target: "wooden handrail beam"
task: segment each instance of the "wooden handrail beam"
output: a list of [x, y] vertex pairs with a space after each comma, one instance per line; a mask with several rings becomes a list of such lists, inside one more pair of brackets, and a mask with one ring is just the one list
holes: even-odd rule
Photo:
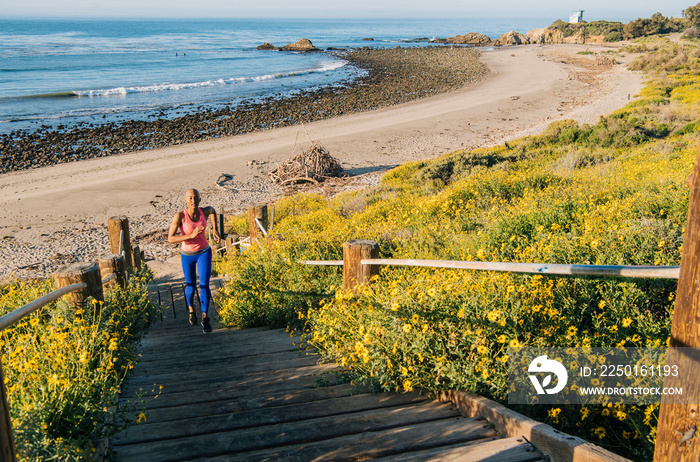
[[87, 288], [87, 283], [77, 283], [62, 288], [50, 293], [35, 300], [5, 315], [0, 318], [0, 330], [2, 330], [17, 322], [28, 315], [47, 304], [60, 298], [65, 295], [77, 290], [81, 290]]
[[102, 285], [105, 285], [117, 277], [117, 275], [116, 273], [112, 273], [112, 274], [106, 277], [101, 281]]
[[420, 260], [406, 259], [363, 259], [360, 264], [367, 265], [387, 265], [463, 269], [528, 273], [554, 275], [573, 275], [630, 277], [635, 278], [653, 278], [678, 279], [680, 270], [679, 266], [635, 266], [591, 265], [550, 264], [532, 263], [483, 262], [465, 261]]

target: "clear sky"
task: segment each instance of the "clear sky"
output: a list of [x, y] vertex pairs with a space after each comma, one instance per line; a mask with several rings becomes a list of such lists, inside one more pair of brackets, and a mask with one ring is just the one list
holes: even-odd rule
[[584, 9], [586, 20], [606, 19], [627, 21], [641, 17], [646, 18], [657, 12], [669, 17], [680, 17], [683, 9], [696, 4], [691, 1], [667, 0], [497, 0], [485, 1], [463, 0], [354, 0], [339, 2], [331, 0], [305, 0], [298, 2], [287, 0], [242, 1], [238, 0], [0, 0], [0, 17], [12, 16], [123, 17], [203, 17], [207, 18], [238, 17], [341, 18], [451, 18], [472, 17], [503, 18], [522, 17], [567, 19], [572, 10]]

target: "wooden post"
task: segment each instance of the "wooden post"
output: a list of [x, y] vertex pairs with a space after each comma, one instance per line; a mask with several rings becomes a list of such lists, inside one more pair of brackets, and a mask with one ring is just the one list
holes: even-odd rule
[[140, 270], [142, 265], [141, 253], [138, 245], [132, 244], [131, 246], [132, 266], [133, 270]]
[[125, 258], [126, 271], [132, 272], [132, 264], [131, 247], [128, 218], [125, 216], [110, 217], [107, 223], [110, 243], [110, 252], [113, 254], [120, 254], [120, 241], [121, 243]]
[[100, 269], [102, 279], [104, 279], [112, 273], [116, 273], [116, 277], [112, 282], [108, 283], [110, 285], [117, 284], [124, 289], [126, 286], [126, 277], [125, 260], [122, 255], [112, 254], [114, 255], [107, 255], [100, 257], [98, 262]]
[[55, 275], [55, 279], [57, 288], [61, 288], [76, 283], [83, 282], [87, 284], [87, 288], [77, 291], [75, 291], [68, 295], [71, 305], [77, 308], [82, 307], [86, 299], [90, 296], [104, 302], [103, 288], [101, 282], [102, 279], [98, 263], [76, 263], [61, 267]]
[[236, 233], [231, 235], [227, 236], [225, 240], [226, 252], [229, 255], [238, 255], [240, 252], [240, 244], [235, 244], [239, 241], [239, 237]]
[[226, 237], [224, 223], [224, 210], [223, 205], [220, 205], [219, 211], [219, 215], [218, 226], [219, 227], [218, 232], [221, 239], [224, 240]]
[[376, 242], [368, 240], [352, 240], [343, 243], [343, 288], [346, 290], [353, 290], [357, 285], [370, 283], [370, 277], [378, 273], [378, 265], [361, 265], [361, 259], [378, 258], [379, 254], [379, 247]]
[[[677, 361], [680, 372], [677, 377], [670, 376], [664, 377], [664, 387], [683, 387], [683, 402], [688, 404], [671, 404], [672, 396], [662, 396], [659, 414], [654, 461], [659, 462], [665, 461], [682, 462], [690, 461], [697, 462], [700, 458], [700, 389], [700, 366], [697, 356], [684, 353], [676, 354], [676, 347], [700, 348], [700, 261], [698, 257], [700, 250], [700, 150], [699, 148], [693, 173], [688, 182], [691, 189], [688, 214], [682, 252], [680, 273], [672, 322], [669, 357], [666, 362]], [[696, 350], [685, 349], [692, 352]]]
[[2, 371], [2, 365], [0, 361], [0, 462], [16, 462], [16, 452], [13, 434], [6, 389], [4, 382], [4, 375]]
[[264, 237], [264, 233], [260, 229], [256, 222], [256, 217], [267, 233], [268, 227], [268, 209], [266, 204], [261, 205], [255, 205], [249, 206], [248, 213], [248, 219], [250, 236], [251, 240], [261, 238], [259, 237]]

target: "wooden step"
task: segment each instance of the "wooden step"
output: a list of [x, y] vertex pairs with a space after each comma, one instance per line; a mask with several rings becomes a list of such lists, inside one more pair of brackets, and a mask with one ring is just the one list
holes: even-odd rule
[[221, 431], [149, 443], [112, 447], [116, 456], [124, 460], [148, 460], [152, 462], [178, 461], [204, 457], [225, 456], [231, 460], [259, 460], [260, 456], [276, 460], [312, 460], [319, 456], [331, 457], [327, 460], [356, 460], [358, 456], [365, 457], [398, 453], [402, 451], [420, 449], [496, 436], [496, 431], [483, 419], [469, 419], [455, 416], [456, 412], [452, 406], [439, 403], [429, 405], [377, 410], [257, 427], [230, 432]]
[[471, 443], [440, 447], [424, 450], [408, 452], [392, 456], [378, 458], [373, 460], [384, 462], [426, 462], [430, 461], [451, 462], [544, 462], [540, 453], [524, 437], [513, 437], [509, 438], [499, 438], [484, 442], [481, 440]]

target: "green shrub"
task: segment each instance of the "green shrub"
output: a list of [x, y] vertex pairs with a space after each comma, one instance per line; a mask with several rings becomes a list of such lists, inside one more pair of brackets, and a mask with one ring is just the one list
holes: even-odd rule
[[[83, 309], [74, 310], [61, 301], [48, 305], [1, 332], [3, 365], [18, 458], [22, 461], [56, 460], [65, 461], [92, 461], [96, 446], [103, 438], [111, 436], [129, 424], [125, 416], [135, 403], [118, 404], [118, 395], [121, 383], [136, 362], [135, 342], [149, 325], [157, 309], [148, 299], [147, 289], [150, 273], [145, 270], [131, 278], [127, 289], [114, 288], [106, 291], [105, 303], [89, 301]], [[54, 289], [51, 281], [28, 283], [14, 282], [0, 288], [0, 304], [3, 312], [9, 312]]]

